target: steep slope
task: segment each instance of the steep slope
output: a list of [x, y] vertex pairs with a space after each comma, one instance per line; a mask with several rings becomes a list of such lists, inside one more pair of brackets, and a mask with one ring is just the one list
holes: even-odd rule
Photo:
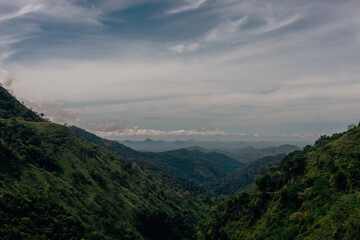
[[205, 163], [210, 163], [217, 167], [217, 168], [222, 169], [225, 173], [226, 174], [232, 172], [236, 169], [244, 168], [245, 164], [244, 163], [237, 161], [223, 154], [218, 153], [214, 152], [209, 152], [207, 153], [197, 150], [180, 149], [178, 150], [168, 151], [164, 153], [177, 157], [184, 158], [189, 158], [200, 160]]
[[214, 210], [211, 217], [201, 223], [199, 239], [325, 239], [358, 239], [360, 234], [360, 125], [342, 134], [335, 134], [331, 137], [322, 137], [312, 146], [308, 146], [302, 151], [297, 151], [286, 156], [277, 167], [272, 168], [267, 174], [257, 178], [256, 183], [259, 191], [251, 192], [245, 192], [218, 205]]
[[[184, 192], [189, 191], [194, 195], [206, 193], [208, 191], [198, 183], [190, 179], [172, 174], [158, 167], [150, 158], [152, 154], [136, 151], [118, 142], [105, 139], [99, 137], [94, 134], [90, 133], [83, 129], [71, 125], [70, 129], [74, 132], [80, 137], [87, 141], [95, 143], [113, 152], [124, 159], [125, 161], [130, 163], [134, 163], [151, 176], [162, 181], [175, 189], [179, 189]], [[153, 155], [157, 155], [156, 153]]]
[[17, 117], [21, 119], [23, 119], [27, 121], [45, 121], [35, 113], [24, 106], [14, 97], [10, 94], [2, 87], [0, 85], [0, 118], [3, 118], [8, 119], [13, 117]]
[[160, 169], [166, 173], [173, 175], [177, 177], [189, 179], [198, 183], [206, 183], [226, 176], [244, 167], [245, 164], [218, 153], [205, 153], [198, 151], [191, 151], [184, 149], [165, 152], [161, 153], [141, 152], [133, 150], [115, 141], [110, 141], [99, 137], [76, 127], [71, 127], [72, 130], [79, 136], [88, 141], [96, 143], [118, 154], [119, 156], [137, 163], [141, 167], [145, 170], [150, 170], [154, 168]]
[[31, 122], [14, 118], [8, 119], [0, 119], [0, 233], [1, 239], [156, 239], [192, 239], [195, 235], [195, 222], [203, 215], [205, 206], [200, 204], [190, 197], [181, 194], [145, 174], [136, 167], [124, 161], [110, 152], [97, 145], [86, 142], [76, 136], [69, 128], [48, 122]]
[[270, 156], [261, 158], [247, 166], [239, 171], [227, 176], [223, 178], [205, 185], [206, 188], [210, 190], [214, 193], [218, 195], [235, 194], [252, 186], [255, 181], [255, 177], [259, 174], [265, 171], [271, 167], [279, 163], [281, 159], [285, 158], [285, 154], [280, 154], [282, 155]]

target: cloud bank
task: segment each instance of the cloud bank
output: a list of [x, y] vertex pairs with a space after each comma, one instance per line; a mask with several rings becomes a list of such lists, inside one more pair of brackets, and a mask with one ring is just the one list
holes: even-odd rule
[[141, 129], [136, 127], [131, 129], [121, 129], [114, 131], [90, 131], [97, 135], [106, 138], [116, 140], [122, 140], [131, 139], [142, 140], [147, 138], [169, 140], [186, 140], [190, 139], [203, 140], [230, 140], [237, 141], [241, 140], [254, 141], [265, 141], [269, 140], [278, 141], [304, 141], [311, 142], [318, 138], [322, 134], [256, 134], [234, 133], [225, 133], [224, 131], [217, 129], [211, 129], [203, 128], [199, 129], [181, 130], [174, 130], [168, 131], [149, 129]]
[[73, 112], [67, 109], [67, 107], [65, 103], [60, 101], [50, 102], [46, 102], [38, 103], [34, 101], [27, 99], [22, 98], [19, 100], [25, 104], [25, 106], [26, 106], [39, 114], [43, 113], [45, 118], [47, 118], [51, 121], [59, 123], [76, 122], [80, 121], [79, 120], [79, 113]]

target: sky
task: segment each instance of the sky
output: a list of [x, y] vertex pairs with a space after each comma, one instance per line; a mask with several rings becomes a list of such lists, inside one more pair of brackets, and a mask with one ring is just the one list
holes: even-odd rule
[[345, 131], [348, 124], [360, 122], [360, 0], [352, 0], [130, 0], [0, 0], [0, 83], [29, 107], [55, 122], [73, 124], [110, 139], [162, 139], [283, 140], [315, 140], [319, 135]]

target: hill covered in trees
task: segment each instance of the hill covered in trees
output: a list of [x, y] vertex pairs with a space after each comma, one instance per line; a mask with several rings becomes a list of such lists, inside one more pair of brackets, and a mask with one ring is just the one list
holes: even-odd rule
[[4, 113], [0, 119], [0, 233], [1, 239], [193, 239], [196, 232], [195, 226], [198, 219], [204, 216], [206, 206], [187, 196], [175, 191], [166, 185], [144, 173], [135, 166], [126, 162], [109, 151], [97, 145], [82, 140], [67, 127], [44, 121], [34, 113], [23, 106], [4, 90], [1, 86], [0, 111]]
[[[46, 121], [20, 103], [0, 86], [0, 235], [2, 239], [193, 239], [203, 240], [256, 239], [357, 239], [360, 234], [360, 125], [353, 127], [346, 132], [319, 138], [314, 145], [289, 154], [263, 158], [243, 168], [234, 160], [215, 153], [205, 153], [195, 150], [180, 150], [163, 153], [144, 153], [135, 151], [118, 143], [99, 138], [85, 131], [63, 126]], [[256, 187], [234, 197], [230, 197], [209, 211], [209, 206], [186, 194], [177, 191], [157, 179], [166, 180], [166, 176], [181, 186], [192, 181], [195, 187], [212, 189], [220, 194], [225, 194], [223, 188], [234, 193], [241, 187], [246, 186], [263, 167], [271, 170], [255, 178]], [[73, 131], [83, 131], [81, 139]], [[215, 178], [224, 179], [211, 186]], [[175, 174], [193, 168], [189, 173]], [[143, 172], [137, 166], [143, 167], [148, 173]], [[234, 170], [238, 165], [240, 170]]]
[[[215, 196], [230, 194], [235, 194], [242, 190], [246, 189], [253, 185], [255, 180], [255, 176], [276, 164], [286, 155], [284, 154], [264, 157], [247, 165], [233, 159], [221, 153], [208, 151], [206, 153], [197, 147], [169, 151], [157, 153], [136, 151], [116, 141], [104, 139], [75, 126], [69, 127], [79, 136], [86, 140], [100, 145], [114, 152], [131, 163], [135, 162], [139, 167], [152, 176], [159, 179], [172, 186], [183, 191], [190, 191], [193, 195], [203, 194]], [[270, 148], [272, 149], [281, 149], [280, 148]]]
[[244, 192], [223, 202], [213, 209], [211, 217], [201, 223], [200, 232], [198, 239], [205, 240], [220, 239], [224, 240], [231, 239], [334, 239], [359, 239], [360, 233], [360, 124], [344, 133], [321, 137], [313, 146], [308, 146], [302, 151], [296, 151], [286, 156], [277, 166], [272, 168], [265, 174], [256, 178], [257, 190]]
[[300, 149], [298, 146], [289, 144], [284, 144], [277, 146], [273, 146], [262, 148], [247, 147], [238, 149], [228, 149], [222, 150], [218, 149], [213, 151], [224, 154], [234, 159], [238, 160], [247, 164], [250, 164], [258, 159], [270, 156], [274, 156], [282, 154], [287, 154]]
[[118, 142], [101, 138], [78, 127], [72, 126], [71, 129], [80, 137], [86, 140], [100, 145], [112, 151], [129, 162], [134, 162], [145, 171], [155, 177], [160, 179], [174, 187], [180, 188], [185, 191], [190, 191], [193, 193], [206, 193], [210, 192], [200, 184], [208, 183], [225, 177], [243, 168], [246, 165], [223, 154], [212, 152], [206, 153], [196, 150], [192, 150], [182, 149], [158, 153], [137, 151], [125, 146]]
[[254, 162], [251, 163], [244, 168], [238, 171], [223, 178], [207, 184], [204, 187], [213, 193], [217, 195], [236, 194], [243, 190], [250, 188], [255, 182], [255, 178], [258, 174], [263, 173], [271, 167], [279, 163], [286, 155], [284, 154], [279, 154], [281, 155], [263, 157]]

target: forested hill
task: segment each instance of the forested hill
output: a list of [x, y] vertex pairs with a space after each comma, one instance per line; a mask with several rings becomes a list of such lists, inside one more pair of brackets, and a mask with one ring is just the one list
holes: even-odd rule
[[255, 177], [259, 174], [264, 172], [273, 166], [279, 163], [285, 156], [285, 154], [279, 154], [281, 155], [269, 156], [261, 158], [245, 167], [245, 168], [238, 171], [225, 177], [225, 178], [214, 181], [205, 185], [206, 189], [211, 189], [211, 192], [217, 194], [217, 195], [236, 194], [243, 190], [251, 188], [255, 181]]
[[360, 124], [344, 133], [334, 135], [330, 137], [324, 136], [317, 140], [314, 146], [306, 146], [303, 151], [296, 151], [286, 156], [277, 167], [273, 167], [270, 171], [256, 180], [257, 191], [244, 192], [237, 196], [226, 200], [215, 208], [211, 217], [201, 223], [199, 239], [289, 239], [359, 239], [360, 233]]
[[[158, 181], [150, 177], [131, 164], [125, 162], [120, 158], [102, 147], [85, 141], [76, 136], [69, 128], [56, 124], [44, 121], [39, 117], [34, 116], [28, 118], [25, 108], [0, 87], [2, 93], [0, 110], [7, 118], [0, 118], [0, 239], [187, 239], [194, 239], [196, 232], [195, 227], [197, 220], [204, 216], [205, 206], [200, 204], [192, 198], [175, 191]], [[8, 106], [14, 107], [8, 111]]]
[[202, 186], [193, 180], [173, 174], [161, 168], [154, 163], [153, 162], [153, 155], [158, 155], [155, 153], [145, 153], [134, 150], [116, 141], [106, 140], [108, 139], [101, 138], [83, 129], [71, 125], [70, 129], [74, 132], [80, 137], [87, 141], [97, 144], [113, 152], [130, 163], [134, 163], [147, 173], [157, 179], [161, 180], [165, 183], [173, 187], [182, 191], [190, 191], [194, 195], [206, 193], [208, 191]]
[[5, 89], [0, 85], [0, 118], [2, 118], [7, 119], [16, 117], [19, 119], [23, 119], [27, 121], [44, 121], [43, 119], [34, 112], [23, 105]]
[[136, 163], [145, 170], [150, 170], [155, 167], [161, 170], [181, 178], [186, 178], [201, 184], [219, 179], [237, 171], [246, 165], [223, 154], [217, 153], [204, 153], [196, 150], [192, 151], [184, 149], [158, 153], [136, 151], [115, 141], [106, 140], [77, 127], [71, 127], [72, 130], [79, 136], [88, 141], [96, 143], [116, 153], [120, 156]]

